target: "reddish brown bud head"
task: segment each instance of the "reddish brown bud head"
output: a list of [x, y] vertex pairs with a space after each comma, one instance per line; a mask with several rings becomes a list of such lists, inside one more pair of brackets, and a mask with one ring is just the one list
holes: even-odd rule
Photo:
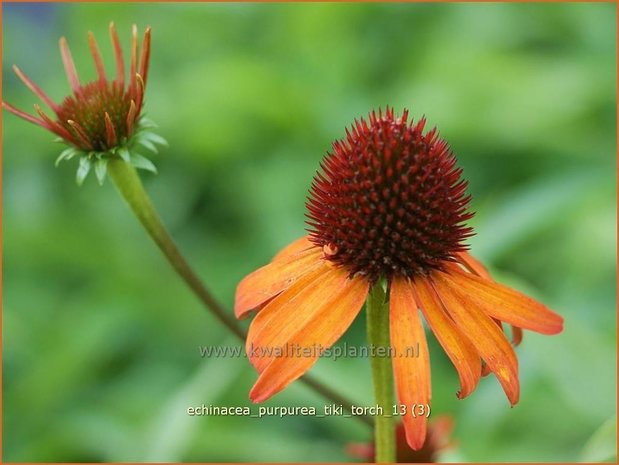
[[4, 108], [22, 118], [46, 128], [77, 149], [86, 152], [103, 153], [124, 146], [133, 134], [141, 116], [145, 85], [149, 62], [151, 37], [150, 28], [145, 29], [141, 61], [139, 65], [140, 73], [136, 71], [138, 66], [137, 57], [138, 42], [137, 37], [137, 27], [133, 25], [129, 86], [125, 85], [124, 66], [121, 46], [113, 23], [110, 23], [110, 35], [115, 54], [117, 76], [115, 80], [108, 80], [98, 45], [93, 34], [89, 33], [88, 37], [90, 50], [94, 61], [98, 79], [86, 84], [81, 83], [67, 41], [63, 36], [59, 42], [61, 55], [69, 83], [73, 92], [59, 105], [50, 98], [18, 68], [14, 67], [15, 74], [57, 115], [55, 121], [44, 113], [39, 106], [34, 106], [41, 119], [34, 117], [3, 102]]
[[132, 27], [130, 71], [126, 85], [122, 48], [114, 24], [110, 23], [109, 30], [116, 63], [116, 79], [108, 79], [99, 47], [93, 34], [88, 33], [88, 42], [98, 76], [97, 80], [84, 84], [80, 80], [66, 38], [61, 38], [59, 42], [61, 55], [72, 93], [58, 105], [15, 65], [14, 70], [19, 79], [55, 113], [56, 119], [51, 118], [35, 103], [37, 118], [3, 101], [3, 107], [20, 118], [43, 127], [61, 138], [69, 147], [61, 152], [56, 163], [79, 156], [80, 162], [76, 175], [76, 182], [81, 185], [93, 166], [99, 183], [105, 180], [108, 161], [113, 158], [120, 158], [137, 168], [156, 172], [156, 168], [151, 162], [136, 151], [144, 149], [157, 153], [156, 145], [168, 145], [164, 138], [150, 131], [155, 125], [141, 114], [150, 57], [151, 31], [147, 28], [144, 35], [140, 61], [138, 63], [138, 47], [137, 26]]
[[[58, 121], [82, 143], [81, 148], [86, 150], [105, 151], [115, 147], [118, 141], [125, 139], [131, 135], [128, 129], [127, 121], [132, 99], [128, 91], [123, 90], [116, 82], [108, 82], [103, 85], [96, 81], [81, 87], [77, 96], [73, 95], [66, 97], [59, 107], [58, 114]], [[77, 130], [66, 121], [74, 121], [78, 123], [85, 141], [81, 141]], [[111, 125], [106, 123], [106, 113], [108, 114]]]
[[464, 223], [474, 215], [468, 209], [470, 198], [466, 193], [467, 182], [461, 178], [461, 169], [455, 166], [456, 161], [446, 142], [438, 137], [436, 128], [424, 133], [425, 118], [415, 124], [407, 121], [408, 114], [406, 109], [400, 118], [396, 118], [392, 109], [387, 108], [385, 114], [372, 112], [369, 116], [369, 123], [363, 120], [356, 122], [345, 138], [333, 144], [333, 149], [321, 163], [322, 172], [316, 173], [307, 203], [309, 232], [313, 242], [329, 251], [324, 257], [346, 267], [351, 274], [362, 273], [373, 282], [382, 276], [389, 278], [394, 275], [411, 276], [441, 267], [443, 261], [452, 259], [454, 253], [467, 249], [463, 241], [473, 233]]

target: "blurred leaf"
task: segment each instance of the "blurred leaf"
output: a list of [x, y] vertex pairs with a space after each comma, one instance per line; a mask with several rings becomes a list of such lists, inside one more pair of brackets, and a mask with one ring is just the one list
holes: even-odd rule
[[[437, 342], [429, 335], [433, 382], [433, 412], [455, 416], [457, 449], [450, 455], [461, 461], [572, 461], [616, 405], [616, 6], [610, 3], [264, 3], [74, 3], [8, 3], [3, 6], [3, 61], [17, 64], [58, 103], [71, 92], [57, 48], [58, 37], [66, 36], [83, 83], [98, 79], [85, 33], [91, 29], [101, 40], [108, 36], [108, 21], [114, 19], [127, 60], [133, 23], [153, 26], [151, 65], [144, 103], [171, 145], [157, 164], [160, 176], [144, 176], [144, 184], [181, 249], [220, 302], [231, 307], [237, 282], [304, 231], [305, 197], [320, 160], [353, 119], [385, 104], [409, 108], [416, 119], [425, 114], [450, 144], [469, 180], [477, 211], [473, 251], [492, 266], [497, 279], [533, 295], [565, 317], [565, 333], [551, 338], [528, 333], [518, 351], [522, 391], [521, 402], [512, 410], [492, 375], [466, 400], [457, 400], [458, 376]], [[346, 461], [345, 442], [368, 440], [369, 430], [349, 419], [266, 418], [185, 418], [186, 403], [207, 400], [223, 405], [246, 405], [256, 374], [246, 359], [199, 360], [198, 344], [226, 344], [227, 333], [187, 290], [109, 184], [74, 186], [75, 166], [67, 162], [49, 170], [58, 150], [47, 132], [8, 114], [3, 118], [3, 460], [8, 461], [106, 462], [173, 459], [203, 461]], [[319, 360], [312, 374], [363, 405], [373, 404], [367, 359]], [[3, 70], [3, 96], [18, 108], [29, 109], [37, 99], [6, 66]], [[269, 405], [323, 405], [325, 400], [298, 382], [270, 400]], [[338, 343], [365, 344], [364, 323], [361, 315]], [[99, 40], [108, 76], [114, 76], [114, 52], [109, 41]], [[142, 117], [139, 128], [155, 126]], [[130, 163], [129, 152], [117, 152]]]
[[[241, 363], [232, 363], [223, 358], [204, 359], [194, 374], [163, 405], [153, 420], [152, 434], [147, 439], [144, 449], [145, 454], [140, 461], [153, 462], [178, 462], [182, 461], [186, 448], [195, 440], [201, 422], [206, 421], [204, 417], [188, 416], [187, 407], [197, 407], [203, 404], [208, 405], [216, 405], [221, 393], [228, 390], [237, 377], [240, 371], [247, 368]], [[237, 343], [237, 338], [224, 340], [224, 345], [232, 345]]]
[[494, 207], [494, 213], [487, 214], [478, 224], [477, 231], [483, 231], [483, 236], [475, 236], [471, 239], [472, 247], [479, 256], [492, 260], [543, 227], [565, 217], [565, 212], [573, 208], [585, 195], [590, 189], [600, 185], [600, 179], [605, 179], [604, 173], [597, 170], [587, 170], [578, 172], [569, 172], [554, 176], [546, 176], [535, 182], [504, 194], [505, 200]]
[[584, 462], [607, 462], [612, 463], [616, 462], [617, 456], [617, 422], [615, 416], [603, 424], [593, 435], [584, 447], [581, 460]]

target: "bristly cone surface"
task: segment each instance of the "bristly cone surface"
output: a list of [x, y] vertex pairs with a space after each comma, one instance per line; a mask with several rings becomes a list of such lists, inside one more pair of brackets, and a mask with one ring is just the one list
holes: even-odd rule
[[130, 128], [127, 123], [127, 117], [130, 111], [132, 97], [130, 91], [124, 89], [116, 82], [107, 82], [103, 85], [98, 82], [92, 82], [80, 88], [79, 97], [69, 96], [60, 104], [58, 112], [58, 121], [71, 133], [75, 129], [65, 121], [71, 120], [79, 122], [86, 138], [94, 151], [105, 151], [113, 148], [108, 139], [109, 130], [106, 124], [105, 114], [107, 113], [115, 133], [115, 142], [125, 140], [130, 134]]
[[442, 262], [452, 260], [455, 253], [467, 249], [464, 240], [473, 234], [473, 230], [464, 223], [474, 215], [468, 210], [470, 198], [466, 193], [467, 181], [461, 178], [462, 169], [456, 166], [456, 160], [447, 143], [439, 137], [436, 128], [424, 133], [425, 119], [408, 122], [408, 111], [404, 111], [401, 117], [396, 118], [393, 109], [387, 108], [384, 114], [372, 112], [369, 116], [369, 123], [362, 119], [356, 122], [344, 139], [334, 142], [332, 151], [321, 162], [322, 172], [316, 173], [307, 203], [309, 232], [312, 241], [323, 248], [325, 258], [345, 267], [352, 275], [363, 274], [373, 283], [381, 277], [389, 279], [395, 275], [410, 276], [427, 273], [433, 269], [440, 269]]

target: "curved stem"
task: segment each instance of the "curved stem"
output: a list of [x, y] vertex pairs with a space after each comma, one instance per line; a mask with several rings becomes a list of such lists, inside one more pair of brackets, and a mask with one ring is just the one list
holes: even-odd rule
[[393, 391], [393, 379], [391, 357], [389, 329], [389, 318], [388, 307], [385, 303], [385, 293], [379, 281], [372, 288], [366, 305], [367, 313], [367, 327], [368, 343], [370, 347], [372, 373], [375, 399], [379, 412], [375, 419], [375, 462], [380, 463], [392, 463], [396, 461], [395, 437], [395, 431], [392, 413], [394, 400]]
[[232, 316], [227, 313], [215, 299], [197, 276], [176, 245], [165, 227], [144, 189], [140, 179], [134, 167], [120, 159], [111, 159], [108, 164], [108, 172], [117, 189], [147, 232], [177, 272], [198, 297], [214, 314], [225, 326], [241, 339], [245, 339], [245, 333], [236, 323]]
[[[310, 375], [306, 374], [298, 379], [307, 386], [325, 398], [336, 404], [341, 405], [348, 413], [352, 413], [352, 408], [354, 404], [349, 400], [336, 392]], [[372, 416], [356, 414], [351, 417], [356, 418], [371, 428], [374, 427], [374, 421]]]
[[[134, 167], [120, 159], [111, 159], [108, 164], [108, 173], [118, 191], [142, 225], [172, 266], [200, 300], [226, 327], [242, 341], [246, 339], [246, 333], [238, 324], [232, 315], [212, 295], [185, 259], [168, 232], [148, 196]], [[351, 411], [352, 403], [329, 388], [306, 374], [300, 380], [324, 397], [335, 403], [344, 405], [347, 411]], [[370, 426], [374, 425], [372, 419], [365, 416], [354, 416]]]

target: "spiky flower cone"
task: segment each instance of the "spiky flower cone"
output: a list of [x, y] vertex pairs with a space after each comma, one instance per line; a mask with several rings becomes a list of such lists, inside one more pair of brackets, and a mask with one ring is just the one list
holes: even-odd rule
[[[521, 342], [523, 328], [549, 335], [562, 331], [563, 319], [539, 302], [494, 281], [483, 265], [466, 251], [465, 239], [474, 232], [464, 223], [472, 217], [464, 179], [446, 142], [440, 139], [435, 128], [424, 133], [425, 119], [409, 123], [406, 111], [398, 118], [391, 109], [370, 114], [369, 121], [357, 121], [344, 139], [335, 142], [314, 179], [307, 204], [309, 234], [284, 248], [270, 263], [246, 276], [237, 287], [235, 310], [238, 319], [258, 311], [250, 327], [247, 342], [248, 359], [260, 374], [249, 395], [255, 403], [267, 400], [311, 368], [324, 350], [334, 344], [350, 325], [368, 298], [371, 303], [378, 294], [380, 301], [369, 305], [368, 320], [374, 328], [387, 329], [398, 403], [408, 445], [415, 450], [423, 449], [431, 405], [430, 361], [423, 317], [454, 365], [460, 378], [459, 399], [473, 393], [482, 376], [493, 372], [503, 388], [511, 405], [518, 403], [520, 391], [517, 355], [503, 329], [503, 322], [512, 325], [512, 344]], [[277, 356], [277, 348], [296, 347], [304, 356]], [[378, 437], [384, 455], [389, 455], [387, 434]], [[390, 374], [376, 363], [374, 378]], [[368, 331], [374, 338], [380, 331]], [[381, 389], [382, 400], [389, 398]]]
[[332, 152], [321, 162], [322, 172], [315, 176], [307, 206], [311, 240], [324, 249], [326, 258], [347, 268], [351, 275], [364, 274], [372, 283], [382, 276], [388, 279], [395, 275], [411, 276], [438, 268], [443, 268], [443, 261], [453, 259], [455, 253], [465, 250], [464, 239], [472, 235], [472, 229], [463, 224], [474, 215], [467, 210], [470, 199], [465, 193], [467, 182], [459, 177], [463, 171], [455, 166], [455, 160], [445, 141], [440, 139], [435, 128], [424, 134], [425, 118], [413, 125], [408, 123], [408, 112], [395, 119], [393, 109], [387, 108], [385, 115], [371, 112], [368, 124], [365, 120], [357, 121], [345, 139], [334, 143]]

